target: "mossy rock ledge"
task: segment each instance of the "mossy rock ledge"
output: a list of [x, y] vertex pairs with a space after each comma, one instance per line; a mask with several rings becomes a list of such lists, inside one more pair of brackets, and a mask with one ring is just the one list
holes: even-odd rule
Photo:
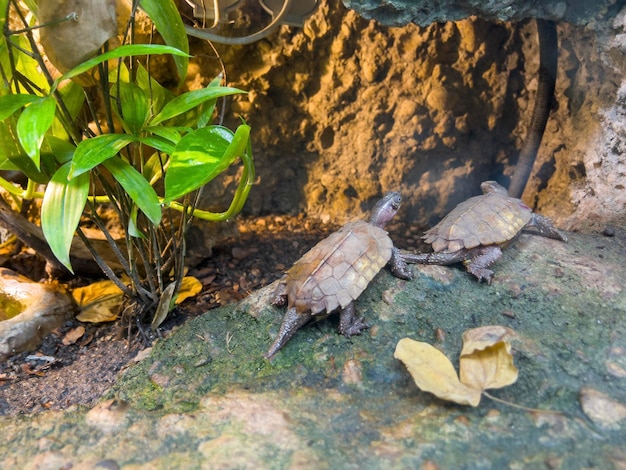
[[[262, 357], [277, 331], [284, 311], [269, 306], [270, 286], [229, 307], [213, 310], [191, 321], [157, 344], [146, 359], [126, 369], [99, 405], [90, 410], [82, 408], [0, 420], [4, 438], [0, 447], [0, 460], [6, 468], [158, 468], [626, 468], [626, 233], [617, 229], [615, 236], [572, 233], [568, 244], [524, 233], [496, 265], [493, 285], [479, 284], [459, 267], [414, 267], [414, 281], [397, 280], [386, 270], [376, 277], [356, 305], [372, 327], [365, 334], [348, 339], [336, 334], [337, 316], [306, 326], [269, 362]], [[404, 366], [393, 357], [395, 346], [403, 336], [431, 343], [447, 355], [457, 367], [463, 331], [483, 325], [504, 325], [516, 331], [513, 350], [519, 377], [515, 384], [490, 392], [501, 400], [539, 410], [556, 410], [563, 414], [519, 409], [484, 398], [476, 409], [447, 403], [417, 389]]]

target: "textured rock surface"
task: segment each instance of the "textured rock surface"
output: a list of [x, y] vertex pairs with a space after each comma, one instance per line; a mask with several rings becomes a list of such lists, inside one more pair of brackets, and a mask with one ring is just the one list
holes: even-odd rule
[[[272, 285], [231, 307], [214, 310], [185, 324], [168, 338], [156, 344], [149, 358], [127, 369], [106, 400], [91, 410], [80, 409], [1, 419], [0, 459], [4, 468], [365, 468], [621, 468], [626, 464], [623, 442], [626, 425], [626, 273], [622, 266], [626, 255], [626, 233], [620, 229], [613, 238], [572, 233], [569, 244], [523, 234], [498, 263], [492, 286], [479, 284], [459, 267], [424, 267], [411, 282], [396, 280], [386, 270], [371, 283], [356, 305], [373, 327], [367, 333], [349, 340], [337, 333], [335, 317], [303, 327], [270, 363], [261, 358], [280, 324], [283, 310], [269, 307]], [[450, 358], [457, 368], [463, 331], [483, 325], [503, 325], [516, 331], [512, 354], [520, 376], [515, 384], [490, 392], [502, 400], [538, 409], [527, 412], [483, 398], [477, 408], [451, 405], [417, 389], [402, 364], [392, 357], [396, 344], [403, 336], [433, 344]]]
[[602, 21], [616, 13], [620, 2], [613, 0], [596, 0], [592, 1], [582, 0], [544, 0], [540, 2], [530, 2], [525, 0], [385, 0], [343, 0], [343, 4], [369, 19], [373, 18], [385, 25], [396, 26], [403, 26], [410, 23], [426, 26], [434, 22], [453, 21], [466, 18], [473, 15], [490, 21], [517, 21], [533, 18], [539, 18], [585, 25], [597, 21]]
[[[401, 190], [406, 201], [398, 217], [431, 226], [460, 201], [480, 193], [479, 182], [492, 178], [506, 184], [526, 133], [535, 94], [538, 63], [537, 39], [534, 21], [509, 23], [473, 18], [424, 26], [387, 27], [332, 2], [323, 4], [301, 30], [286, 27], [261, 42], [244, 47], [220, 47], [229, 83], [251, 91], [247, 96], [236, 98], [231, 108], [253, 125], [253, 142], [259, 177], [246, 209], [253, 213], [306, 211], [308, 215], [341, 222], [344, 215], [362, 213], [386, 190]], [[593, 27], [559, 23], [558, 28], [560, 46], [556, 104], [549, 121], [525, 201], [541, 213], [553, 217], [562, 227], [577, 228], [622, 223], [626, 217], [626, 167], [620, 156], [626, 147], [624, 96], [626, 92], [626, 33], [624, 21], [626, 11], [612, 7], [593, 14]], [[191, 76], [199, 87], [219, 71], [209, 47], [198, 41], [193, 46], [199, 73]], [[214, 202], [219, 194], [206, 194]]]

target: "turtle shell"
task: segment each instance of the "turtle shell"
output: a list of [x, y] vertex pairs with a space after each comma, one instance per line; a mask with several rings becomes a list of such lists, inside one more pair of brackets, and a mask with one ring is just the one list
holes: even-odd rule
[[449, 253], [456, 252], [464, 248], [469, 249], [480, 246], [506, 243], [514, 238], [530, 220], [532, 215], [531, 209], [518, 199], [510, 197], [500, 192], [491, 192], [471, 198], [459, 204], [435, 226], [426, 232], [424, 236], [425, 241], [432, 244], [433, 251]]
[[340, 307], [344, 308], [353, 301], [357, 299], [377, 273], [387, 264], [392, 254], [393, 244], [386, 231], [365, 221], [355, 221], [347, 224], [317, 244], [289, 269], [284, 280], [284, 292], [287, 297], [289, 309], [295, 306], [297, 312], [302, 313], [310, 311], [311, 314], [330, 313]]

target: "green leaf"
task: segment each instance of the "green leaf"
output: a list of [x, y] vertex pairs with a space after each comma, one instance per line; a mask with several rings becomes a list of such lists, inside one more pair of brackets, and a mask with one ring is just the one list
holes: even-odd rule
[[[83, 88], [76, 83], [69, 81], [59, 90], [59, 94], [64, 105], [72, 119], [75, 119], [82, 108], [85, 101], [85, 93]], [[68, 131], [59, 117], [58, 113], [51, 127], [51, 133], [60, 139], [69, 140], [70, 138]]]
[[165, 105], [159, 114], [158, 114], [148, 123], [153, 126], [172, 118], [178, 116], [203, 103], [221, 97], [245, 92], [236, 88], [226, 87], [208, 87], [185, 93], [177, 97]]
[[10, 116], [25, 105], [37, 100], [41, 98], [35, 95], [25, 94], [9, 94], [11, 95], [0, 96], [0, 120], [3, 120]]
[[[250, 138], [249, 139], [251, 128], [247, 125], [240, 125], [237, 129], [227, 150], [227, 152], [233, 155], [238, 155], [242, 161], [243, 167], [239, 183], [229, 207], [226, 211], [217, 213], [199, 209], [197, 208], [193, 210], [193, 216], [204, 220], [215, 221], [224, 221], [230, 219], [241, 211], [255, 180], [255, 171], [253, 162]], [[185, 210], [185, 206], [171, 200], [168, 205], [181, 211]]]
[[133, 83], [119, 82], [113, 89], [119, 92], [119, 99], [121, 107], [123, 123], [127, 132], [133, 135], [139, 134], [148, 117], [148, 112], [149, 102], [144, 92], [137, 84]]
[[45, 141], [58, 162], [62, 164], [69, 162], [73, 158], [76, 147], [71, 143], [65, 140], [58, 138], [54, 136], [48, 135], [45, 137]]
[[[224, 127], [218, 126], [211, 126], [199, 129], [183, 137], [172, 154], [169, 167], [165, 177], [165, 200], [170, 201], [183, 196], [197, 189], [206, 184], [227, 168], [246, 148], [247, 138], [242, 144], [241, 139], [234, 140], [232, 131]], [[245, 128], [249, 130], [248, 126], [239, 126]]]
[[63, 102], [69, 113], [72, 118], [76, 118], [83, 107], [85, 100], [85, 91], [83, 87], [76, 83], [71, 81], [67, 83], [58, 91], [61, 96]]
[[158, 225], [161, 219], [161, 206], [157, 194], [149, 183], [138, 171], [125, 161], [119, 158], [111, 158], [103, 162], [103, 164], [120, 184], [129, 196], [131, 198], [154, 225]]
[[138, 209], [137, 205], [132, 205], [129, 216], [128, 221], [128, 234], [133, 237], [138, 238], [146, 238], [143, 234], [139, 229], [137, 225]]
[[63, 265], [73, 272], [70, 263], [70, 250], [73, 237], [86, 203], [89, 189], [89, 174], [84, 174], [76, 178], [68, 180], [70, 164], [68, 163], [61, 166], [56, 172], [46, 187], [41, 208], [41, 224], [44, 235], [50, 247], [55, 255]]
[[135, 140], [135, 137], [125, 134], [105, 134], [82, 141], [77, 147], [72, 162], [69, 178], [73, 178], [85, 172], [89, 171], [106, 160], [114, 156], [122, 149]]
[[[18, 143], [15, 137], [16, 134], [14, 125], [8, 125], [4, 122], [0, 122], [0, 153], [1, 169], [9, 169], [13, 166], [20, 170], [30, 179], [38, 183], [47, 183], [48, 177], [41, 172], [35, 165], [33, 161], [24, 152], [22, 148]], [[14, 121], [8, 124], [14, 124]]]
[[17, 143], [11, 128], [5, 122], [0, 122], [0, 169], [12, 170], [21, 168], [14, 161], [15, 159], [22, 160], [29, 163], [32, 167], [32, 161], [24, 154], [22, 149]]
[[54, 88], [56, 88], [61, 81], [73, 78], [108, 60], [136, 56], [155, 54], [170, 54], [179, 57], [189, 57], [189, 54], [173, 47], [163, 45], [149, 44], [136, 44], [132, 45], [123, 45], [117, 48], [97, 56], [81, 64], [55, 80]]
[[[197, 128], [206, 127], [210, 123], [213, 116], [214, 111], [217, 99], [213, 99], [203, 104], [201, 111], [198, 117]], [[221, 73], [211, 81], [206, 87], [219, 87], [222, 80], [222, 75]]]
[[171, 141], [162, 138], [158, 136], [148, 136], [138, 139], [141, 143], [149, 146], [160, 151], [165, 154], [169, 155], [175, 150], [175, 146]]
[[150, 75], [144, 66], [138, 63], [136, 77], [136, 83], [144, 92], [149, 98], [149, 102], [151, 107], [150, 111], [151, 115], [158, 114], [166, 102], [171, 100], [174, 96], [170, 91], [162, 86], [153, 78]]
[[[175, 145], [180, 141], [181, 137], [181, 132], [177, 128], [166, 126], [150, 126], [144, 128], [144, 131], [149, 132], [153, 134], [163, 138], [169, 141]], [[191, 131], [191, 129], [187, 129], [185, 132]]]
[[[155, 25], [157, 30], [167, 45], [174, 47], [185, 52], [189, 51], [188, 37], [187, 37], [182, 19], [174, 0], [140, 0], [139, 5], [150, 18]], [[179, 77], [179, 82], [182, 83], [186, 77], [188, 64], [188, 56], [175, 56], [174, 59]]]
[[52, 124], [55, 115], [56, 105], [54, 98], [50, 97], [44, 97], [32, 102], [24, 109], [19, 118], [17, 124], [17, 133], [20, 143], [37, 168], [39, 168], [40, 162], [40, 150], [44, 135], [48, 130]]

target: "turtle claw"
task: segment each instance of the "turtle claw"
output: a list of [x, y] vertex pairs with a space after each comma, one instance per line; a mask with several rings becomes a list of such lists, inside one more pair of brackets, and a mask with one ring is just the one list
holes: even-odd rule
[[485, 280], [488, 285], [491, 285], [492, 280], [494, 273], [493, 271], [485, 268], [479, 268], [468, 265], [467, 271], [473, 275], [477, 278], [478, 282]]
[[339, 332], [346, 337], [349, 338], [354, 335], [357, 335], [370, 326], [360, 317], [356, 315], [354, 304], [351, 303], [342, 310], [341, 309], [340, 315]]

